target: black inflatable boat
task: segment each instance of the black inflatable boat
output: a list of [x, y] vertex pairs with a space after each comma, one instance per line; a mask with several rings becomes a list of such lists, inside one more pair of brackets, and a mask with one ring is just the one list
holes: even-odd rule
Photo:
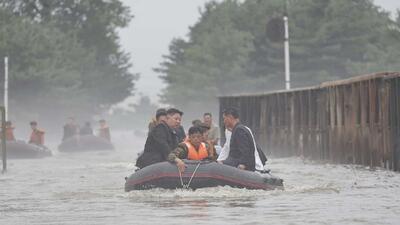
[[241, 170], [230, 166], [220, 164], [215, 162], [205, 161], [194, 161], [184, 160], [187, 167], [184, 173], [180, 173], [176, 165], [166, 162], [157, 163], [146, 167], [137, 171], [126, 179], [125, 187], [125, 191], [138, 190], [142, 190], [154, 188], [174, 189], [181, 188], [187, 188], [194, 189], [221, 186], [227, 186], [239, 188], [271, 190], [274, 189], [283, 189], [283, 180], [279, 178], [275, 177], [268, 173], [261, 173]]
[[75, 136], [67, 139], [62, 142], [58, 147], [59, 151], [64, 152], [68, 152], [87, 151], [98, 151], [109, 150], [113, 150], [114, 148], [113, 144], [109, 141], [103, 138], [98, 137], [93, 135], [85, 135], [81, 136]]
[[7, 141], [6, 143], [7, 153], [7, 157], [10, 158], [40, 158], [45, 157], [53, 155], [52, 154], [51, 150], [44, 146], [40, 146], [32, 144], [29, 144], [23, 141]]

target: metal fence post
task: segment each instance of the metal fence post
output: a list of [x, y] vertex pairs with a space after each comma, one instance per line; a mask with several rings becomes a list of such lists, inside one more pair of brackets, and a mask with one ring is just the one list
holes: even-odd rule
[[6, 124], [5, 117], [6, 112], [4, 106], [2, 106], [0, 107], [1, 117], [1, 126], [2, 130], [1, 135], [2, 152], [2, 165], [3, 163], [2, 173], [6, 172], [7, 166], [7, 159], [6, 142], [6, 127], [5, 122]]

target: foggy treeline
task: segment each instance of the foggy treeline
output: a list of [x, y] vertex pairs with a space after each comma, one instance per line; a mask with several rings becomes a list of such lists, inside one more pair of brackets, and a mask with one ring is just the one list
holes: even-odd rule
[[[164, 91], [163, 100], [185, 107], [201, 102], [198, 107], [217, 103], [215, 96], [244, 93], [264, 92], [284, 88], [284, 46], [277, 34], [282, 32], [275, 22], [285, 14], [285, 0], [256, 0], [232, 1], [210, 2], [201, 11], [201, 19], [191, 27], [187, 39], [176, 39], [171, 42], [169, 54], [164, 56], [164, 60], [157, 69], [168, 86]], [[400, 67], [398, 60], [400, 56], [400, 20], [399, 15], [394, 20], [387, 12], [375, 5], [369, 0], [350, 1], [346, 0], [288, 0], [287, 9], [289, 21], [292, 87], [310, 86], [326, 81], [345, 78], [356, 75], [381, 71], [398, 71]]]
[[[51, 126], [53, 122], [58, 128], [66, 117], [74, 116], [82, 120], [89, 120], [93, 114], [100, 114], [108, 109], [112, 105], [121, 101], [131, 95], [136, 75], [129, 72], [130, 64], [128, 54], [121, 50], [117, 29], [127, 26], [132, 17], [130, 10], [117, 0], [75, 1], [53, 0], [0, 0], [0, 54], [2, 62], [5, 55], [9, 57], [9, 73], [10, 119], [17, 123], [23, 123], [26, 127], [29, 120], [38, 120], [41, 125]], [[3, 63], [1, 64], [1, 75], [3, 81]]]

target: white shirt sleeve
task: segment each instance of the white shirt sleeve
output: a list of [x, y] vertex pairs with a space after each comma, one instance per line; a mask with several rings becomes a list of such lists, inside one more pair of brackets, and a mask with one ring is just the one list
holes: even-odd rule
[[255, 151], [255, 169], [258, 170], [263, 171], [264, 169], [264, 167], [259, 156], [257, 149]]
[[218, 158], [217, 161], [221, 161], [227, 159], [228, 156], [230, 151], [230, 141], [232, 133], [232, 132], [226, 129], [225, 130], [225, 134], [226, 140], [224, 146], [222, 148]]

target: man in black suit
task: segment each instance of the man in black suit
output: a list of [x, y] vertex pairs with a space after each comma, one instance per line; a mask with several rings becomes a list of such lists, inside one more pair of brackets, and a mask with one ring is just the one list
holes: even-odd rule
[[142, 168], [155, 163], [166, 161], [168, 156], [170, 152], [178, 146], [178, 141], [174, 129], [179, 126], [181, 111], [174, 108], [170, 108], [172, 109], [167, 110], [167, 116], [165, 121], [161, 121], [156, 127], [152, 129], [148, 136], [145, 144], [144, 151], [138, 158], [136, 164], [137, 167]]
[[239, 168], [244, 170], [255, 171], [255, 150], [256, 152], [254, 141], [252, 135], [244, 125], [240, 123], [238, 110], [234, 108], [229, 108], [224, 110], [223, 114], [223, 118], [224, 122], [226, 128], [232, 132], [230, 143], [230, 151], [227, 159], [223, 161], [223, 165], [224, 164]]

